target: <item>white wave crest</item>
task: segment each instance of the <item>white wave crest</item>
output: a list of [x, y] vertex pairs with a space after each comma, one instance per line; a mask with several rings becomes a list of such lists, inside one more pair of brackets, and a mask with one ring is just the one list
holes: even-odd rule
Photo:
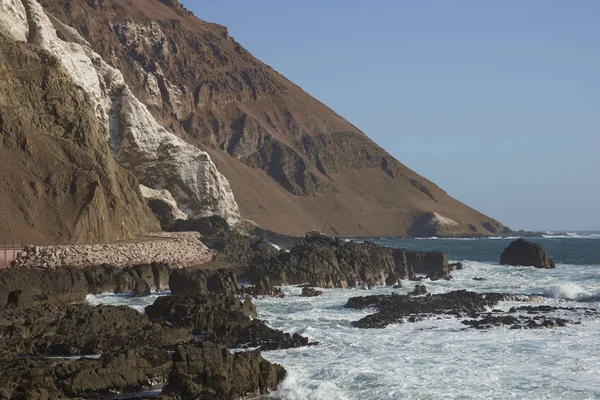
[[589, 302], [600, 301], [600, 293], [591, 293], [575, 283], [568, 282], [561, 284], [552, 286], [545, 290], [543, 293], [544, 296], [553, 298], [558, 299], [571, 300], [581, 302]]

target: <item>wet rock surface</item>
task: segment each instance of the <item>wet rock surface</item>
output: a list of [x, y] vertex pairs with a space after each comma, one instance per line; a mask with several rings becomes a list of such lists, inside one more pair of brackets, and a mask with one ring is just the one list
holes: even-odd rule
[[[392, 294], [350, 298], [344, 307], [356, 309], [373, 308], [376, 312], [352, 323], [353, 326], [360, 328], [383, 328], [392, 324], [411, 322], [416, 322], [434, 316], [454, 315], [458, 318], [469, 318], [463, 320], [462, 324], [477, 329], [487, 329], [504, 326], [514, 329], [534, 329], [564, 327], [568, 324], [579, 324], [583, 318], [599, 318], [600, 314], [595, 309], [576, 307], [557, 307], [546, 305], [513, 307], [507, 312], [495, 309], [490, 312], [489, 309], [496, 306], [500, 301], [513, 301], [538, 302], [539, 296], [496, 293], [477, 293], [464, 290], [460, 290], [441, 294], [429, 294], [417, 297], [413, 294], [405, 295]], [[417, 285], [415, 291], [421, 286]]]
[[210, 292], [221, 293], [226, 293], [234, 295], [238, 293], [238, 282], [235, 274], [231, 269], [224, 268], [216, 270], [196, 269], [185, 269], [173, 270], [169, 277], [169, 287], [173, 295], [183, 295], [195, 293], [201, 293], [206, 294]]
[[248, 305], [246, 311], [238, 297], [226, 294], [216, 293], [203, 294], [198, 292], [187, 296], [170, 296], [157, 299], [154, 304], [147, 307], [145, 312], [152, 322], [166, 323], [172, 326], [190, 329], [194, 335], [202, 337], [208, 336], [211, 340], [230, 348], [243, 347], [259, 347], [263, 350], [270, 350], [290, 348], [305, 346], [309, 344], [308, 339], [297, 334], [292, 335], [268, 327], [265, 322], [257, 319], [252, 320], [247, 314]]
[[[284, 369], [263, 359], [258, 351], [231, 354], [226, 346], [260, 347], [264, 349], [295, 347], [309, 344], [307, 339], [269, 328], [262, 321], [250, 319], [245, 313], [239, 298], [220, 293], [196, 294], [185, 296], [162, 297], [148, 317], [128, 307], [99, 306], [95, 307], [85, 304], [57, 305], [45, 304], [25, 309], [10, 306], [0, 309], [0, 398], [30, 399], [85, 398], [108, 398], [120, 393], [137, 392], [158, 385], [165, 385], [164, 398], [195, 398], [197, 392], [215, 399], [226, 399], [263, 394], [275, 388], [285, 375]], [[170, 309], [167, 317], [156, 317], [157, 310]]]
[[394, 323], [400, 323], [412, 316], [425, 316], [434, 314], [438, 315], [468, 313], [485, 311], [487, 307], [495, 306], [500, 301], [504, 299], [504, 295], [495, 293], [481, 294], [463, 290], [448, 293], [415, 297], [415, 296], [393, 294], [389, 295], [379, 295], [363, 297], [354, 297], [349, 299], [345, 306], [346, 308], [363, 309], [371, 306], [378, 311], [359, 320], [352, 322], [353, 326], [364, 328], [381, 328]]
[[545, 250], [540, 244], [531, 242], [521, 238], [519, 238], [511, 243], [501, 254], [500, 263], [501, 265], [524, 266], [532, 266], [538, 268], [544, 268], [548, 269], [555, 268], [555, 263], [548, 255]]
[[383, 247], [372, 243], [363, 243], [349, 242], [312, 232], [295, 244], [288, 252], [280, 251], [271, 256], [257, 255], [249, 264], [242, 276], [252, 279], [256, 277], [269, 277], [274, 284], [279, 285], [308, 283], [310, 286], [326, 288], [338, 288], [383, 285], [403, 279], [410, 279], [420, 275], [425, 276], [431, 280], [450, 279], [447, 259], [443, 252], [421, 252]]
[[169, 275], [171, 270], [168, 265], [160, 263], [152, 263], [123, 268], [106, 264], [82, 268], [69, 268], [47, 269], [16, 267], [0, 270], [0, 308], [9, 305], [23, 308], [43, 303], [58, 304], [64, 304], [84, 301], [87, 294], [116, 293], [132, 293], [136, 295], [147, 295], [151, 291], [163, 291], [169, 288]]
[[285, 377], [286, 373], [283, 367], [277, 364], [273, 364], [263, 359], [257, 351], [242, 352], [233, 354], [220, 346], [209, 341], [204, 341], [197, 346], [178, 346], [173, 355], [173, 365], [167, 386], [163, 390], [164, 394], [184, 399], [235, 399], [252, 397], [267, 393], [275, 388]]
[[302, 290], [301, 296], [304, 297], [315, 297], [323, 295], [323, 292], [309, 287], [304, 287]]

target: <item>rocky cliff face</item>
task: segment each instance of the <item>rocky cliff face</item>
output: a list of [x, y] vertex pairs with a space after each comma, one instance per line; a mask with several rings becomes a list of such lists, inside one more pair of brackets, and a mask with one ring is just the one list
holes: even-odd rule
[[[59, 68], [71, 85], [67, 90], [84, 96], [87, 103], [80, 108], [88, 110], [86, 118], [93, 120], [96, 144], [106, 153], [104, 159], [95, 161], [103, 166], [108, 163], [114, 164], [108, 152], [109, 145], [113, 156], [119, 164], [132, 172], [144, 185], [154, 189], [168, 190], [187, 214], [194, 216], [220, 215], [231, 222], [239, 221], [239, 211], [226, 178], [218, 172], [209, 155], [162, 127], [147, 109], [133, 94], [127, 85], [120, 71], [108, 65], [75, 30], [63, 24], [45, 11], [36, 0], [1, 0], [2, 13], [0, 20], [0, 29], [4, 32], [6, 41], [27, 43], [47, 52], [54, 67]], [[82, 237], [75, 227], [68, 240], [99, 240], [112, 238], [110, 234], [102, 235], [90, 228], [88, 237]], [[37, 123], [36, 114], [53, 113], [42, 108], [26, 110], [16, 106], [20, 113], [19, 118], [33, 118], [33, 124]], [[105, 213], [109, 215], [111, 206], [96, 202], [89, 207], [92, 213], [98, 213], [100, 221]], [[157, 227], [153, 219], [152, 226], [131, 220], [132, 233]], [[137, 182], [130, 178], [130, 183], [144, 213], [148, 214], [146, 207], [140, 204]], [[15, 69], [21, 69], [21, 57], [11, 58]], [[80, 124], [81, 115], [72, 115], [70, 123]], [[23, 97], [33, 96], [33, 93], [23, 93]], [[95, 199], [97, 195], [92, 193], [90, 198]], [[41, 60], [42, 66], [48, 60]], [[110, 193], [116, 197], [118, 193]]]
[[[10, 37], [0, 30], [0, 237], [26, 241], [45, 242], [81, 242], [126, 239], [141, 232], [158, 229], [159, 225], [141, 197], [136, 178], [117, 164], [108, 150], [90, 97], [78, 88], [58, 59], [37, 47]], [[18, 29], [17, 23], [8, 26], [17, 37], [28, 35], [27, 31]], [[0, 16], [10, 15], [6, 9], [1, 9]], [[1, 1], [2, 8], [7, 2]]]
[[158, 121], [195, 146], [208, 152], [229, 181], [243, 216], [275, 231], [298, 234], [314, 229], [327, 233], [351, 235], [462, 235], [499, 234], [504, 228], [501, 224], [453, 199], [438, 187], [407, 168], [370, 140], [354, 126], [269, 67], [255, 58], [229, 35], [225, 27], [199, 20], [175, 1], [143, 0], [97, 0], [82, 2], [63, 0], [40, 0], [46, 9], [60, 20], [76, 29], [107, 62], [121, 71], [133, 94], [143, 102]]

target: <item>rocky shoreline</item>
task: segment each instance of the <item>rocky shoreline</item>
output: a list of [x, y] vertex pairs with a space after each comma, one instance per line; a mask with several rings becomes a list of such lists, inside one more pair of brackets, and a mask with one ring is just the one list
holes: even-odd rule
[[[331, 238], [314, 232], [297, 241], [289, 250], [278, 250], [261, 237], [240, 234], [219, 217], [211, 217], [171, 229], [192, 229], [196, 232], [172, 234], [168, 236], [197, 238], [201, 245], [196, 251], [203, 256], [186, 268], [168, 263], [77, 265], [49, 265], [38, 261], [66, 247], [36, 249], [33, 253], [41, 255], [27, 266], [19, 263], [0, 272], [0, 398], [52, 399], [59, 398], [101, 399], [161, 387], [160, 399], [240, 399], [273, 392], [287, 375], [285, 369], [264, 359], [260, 352], [315, 345], [305, 337], [271, 328], [267, 322], [258, 319], [253, 297], [283, 297], [279, 285], [300, 285], [304, 297], [321, 296], [323, 292], [314, 288], [366, 288], [383, 285], [399, 288], [408, 281], [451, 279], [450, 271], [462, 268], [461, 264], [449, 264], [443, 252], [417, 252]], [[349, 298], [345, 308], [373, 309], [374, 313], [351, 323], [356, 328], [382, 328], [391, 324], [412, 323], [432, 316], [461, 318], [465, 329], [490, 329], [500, 326], [522, 329], [554, 328], [577, 322], [579, 318], [597, 317], [597, 312], [591, 309], [526, 305], [503, 311], [494, 308], [502, 301], [540, 302], [539, 296], [526, 296], [507, 293], [476, 293], [463, 290], [440, 294], [428, 294], [426, 286], [418, 283], [411, 293]], [[171, 294], [157, 299], [141, 313], [126, 307], [92, 306], [85, 303], [87, 294], [122, 293], [141, 296], [170, 289]], [[539, 260], [550, 260], [543, 250], [519, 242], [508, 247], [502, 258], [519, 259], [519, 251], [536, 267]], [[90, 250], [107, 251], [99, 245]], [[239, 285], [238, 278], [251, 284]], [[536, 249], [533, 257], [527, 250]]]

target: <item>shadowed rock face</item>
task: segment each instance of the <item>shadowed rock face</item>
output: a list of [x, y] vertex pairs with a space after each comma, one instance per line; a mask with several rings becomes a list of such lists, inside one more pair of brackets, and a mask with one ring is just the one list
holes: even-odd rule
[[276, 284], [300, 284], [307, 283], [312, 286], [328, 288], [396, 284], [399, 279], [414, 279], [419, 273], [433, 280], [450, 278], [447, 260], [443, 252], [422, 252], [388, 248], [371, 243], [348, 242], [312, 232], [293, 246], [289, 252], [281, 251], [269, 258], [261, 259], [257, 257], [250, 263], [248, 272], [242, 275], [250, 278], [267, 276]]
[[501, 254], [500, 263], [501, 265], [524, 266], [532, 266], [538, 268], [547, 268], [545, 269], [555, 268], [555, 263], [548, 255], [543, 247], [539, 244], [527, 241], [521, 238], [519, 238], [511, 243]]
[[[200, 393], [211, 394], [210, 398], [227, 400], [251, 395], [259, 395], [275, 389], [285, 376], [285, 369], [263, 359], [258, 351], [234, 354], [221, 345], [206, 341], [199, 342], [192, 334], [191, 327], [181, 327], [174, 319], [172, 324], [156, 322], [128, 307], [92, 306], [81, 304], [56, 307], [51, 305], [36, 306], [26, 310], [8, 307], [0, 310], [0, 394], [3, 398], [41, 400], [64, 398], [111, 398], [116, 392], [123, 393], [140, 391], [155, 385], [166, 386], [164, 398], [196, 398]], [[221, 340], [216, 331], [212, 333], [214, 340]], [[48, 358], [76, 356], [74, 359]], [[78, 359], [83, 355], [93, 356], [84, 360]], [[223, 304], [212, 303], [218, 308]], [[280, 331], [270, 330], [282, 335]]]
[[[225, 27], [197, 19], [175, 1], [143, 0], [106, 0], [100, 1], [40, 0], [44, 7], [61, 21], [75, 28], [110, 65], [120, 70], [132, 93], [144, 103], [158, 122], [198, 148], [207, 151], [229, 181], [242, 215], [266, 228], [300, 236], [311, 230], [343, 235], [436, 235], [440, 236], [498, 234], [504, 231], [502, 224], [481, 214], [450, 197], [439, 187], [407, 168], [374, 143], [353, 125], [253, 56], [231, 37]], [[160, 169], [150, 172], [160, 177]], [[177, 192], [167, 187], [177, 200]]]
[[18, 267], [0, 270], [0, 309], [6, 306], [25, 308], [38, 304], [47, 303], [56, 305], [84, 301], [87, 294], [116, 293], [132, 293], [141, 295], [146, 294], [148, 290], [161, 291], [168, 289], [170, 269], [168, 265], [159, 263], [143, 264], [125, 268], [116, 267], [107, 264], [82, 268], [59, 268], [55, 270]]
[[594, 308], [555, 307], [546, 305], [514, 307], [507, 312], [498, 309], [488, 310], [502, 301], [538, 302], [540, 296], [496, 293], [477, 293], [465, 290], [459, 290], [446, 293], [414, 297], [415, 293], [406, 295], [380, 295], [350, 298], [344, 307], [354, 309], [375, 308], [376, 312], [351, 323], [357, 328], [383, 328], [391, 324], [418, 322], [427, 318], [443, 316], [455, 316], [459, 318], [466, 318], [461, 323], [476, 329], [489, 329], [501, 326], [508, 326], [512, 329], [542, 329], [560, 327], [570, 324], [579, 324], [583, 319], [598, 318], [599, 314]]

